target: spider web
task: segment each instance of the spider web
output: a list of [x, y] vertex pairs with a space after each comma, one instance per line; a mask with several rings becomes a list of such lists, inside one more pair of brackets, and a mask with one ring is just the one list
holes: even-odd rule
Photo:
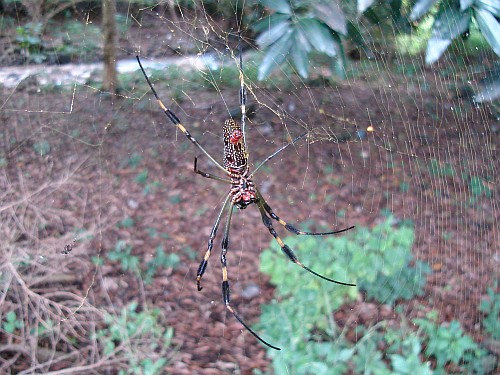
[[[199, 157], [199, 169], [215, 174], [219, 171], [166, 119], [139, 72], [134, 56], [139, 54], [161, 98], [210, 154], [222, 161], [222, 123], [231, 115], [239, 118], [238, 35], [243, 15], [228, 5], [215, 14], [197, 2], [188, 6], [165, 1], [150, 7], [131, 3], [118, 5], [120, 91], [114, 95], [101, 90], [101, 77], [93, 62], [101, 42], [95, 28], [100, 22], [100, 9], [86, 6], [73, 9], [80, 25], [64, 29], [65, 19], [54, 20], [61, 33], [46, 36], [44, 43], [57, 44], [65, 34], [78, 48], [72, 53], [73, 65], [17, 65], [4, 58], [0, 103], [1, 133], [0, 207], [2, 238], [0, 278], [1, 289], [2, 345], [8, 355], [1, 370], [13, 372], [54, 371], [66, 368], [83, 371], [130, 369], [146, 358], [175, 374], [251, 373], [256, 369], [271, 374], [271, 359], [281, 360], [289, 374], [298, 371], [279, 354], [271, 355], [231, 316], [226, 315], [220, 291], [221, 274], [218, 250], [224, 225], [220, 229], [200, 293], [196, 291], [195, 275], [216, 217], [228, 189], [220, 183], [193, 174], [193, 158]], [[248, 92], [246, 137], [252, 166], [306, 131], [309, 135], [271, 160], [255, 176], [256, 184], [276, 213], [297, 227], [318, 231], [356, 226], [348, 235], [355, 239], [358, 228], [371, 228], [393, 216], [393, 228], [411, 222], [415, 236], [411, 250], [412, 257], [429, 265], [423, 294], [397, 303], [408, 320], [436, 310], [439, 324], [458, 320], [465, 332], [492, 352], [484, 326], [485, 315], [478, 307], [498, 277], [499, 262], [498, 243], [498, 108], [494, 104], [473, 104], [471, 90], [479, 90], [485, 70], [480, 63], [491, 64], [496, 58], [491, 50], [469, 51], [469, 42], [460, 39], [433, 67], [425, 67], [423, 54], [404, 50], [418, 41], [393, 36], [385, 39], [374, 26], [363, 22], [363, 41], [376, 54], [369, 59], [352, 46], [344, 80], [337, 79], [322, 59], [310, 60], [308, 80], [301, 78], [287, 62], [265, 81], [256, 80], [260, 59], [251, 31], [243, 29], [243, 69]], [[233, 215], [228, 265], [234, 307], [249, 325], [258, 322], [262, 305], [281, 299], [267, 275], [259, 272], [260, 254], [274, 242], [254, 206]], [[393, 304], [371, 299], [365, 293], [340, 308], [332, 315], [346, 332], [372, 326], [389, 316], [396, 322], [402, 321]], [[293, 266], [297, 289], [307, 286], [313, 276]], [[128, 316], [132, 332], [123, 328], [123, 316]], [[287, 233], [277, 224], [276, 228], [286, 241]], [[119, 337], [110, 327], [127, 331]], [[265, 330], [257, 330], [265, 340], [269, 336]], [[287, 342], [272, 342], [286, 350]], [[409, 288], [416, 293], [418, 281]]]

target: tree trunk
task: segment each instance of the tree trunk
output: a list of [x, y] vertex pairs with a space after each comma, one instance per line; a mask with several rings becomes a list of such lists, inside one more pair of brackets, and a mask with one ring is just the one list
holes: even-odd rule
[[116, 56], [116, 24], [115, 20], [116, 8], [116, 0], [103, 0], [103, 19], [104, 53], [104, 73], [102, 90], [115, 94], [116, 93], [117, 87]]

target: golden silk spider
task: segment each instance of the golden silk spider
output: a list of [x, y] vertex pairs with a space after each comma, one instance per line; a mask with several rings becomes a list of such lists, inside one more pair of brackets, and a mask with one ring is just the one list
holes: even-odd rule
[[230, 304], [230, 292], [227, 267], [226, 254], [228, 250], [230, 223], [234, 206], [242, 210], [253, 204], [257, 205], [261, 215], [263, 223], [277, 242], [289, 260], [318, 277], [333, 283], [349, 286], [356, 286], [354, 284], [337, 281], [326, 277], [314, 271], [301, 263], [290, 247], [285, 244], [274, 229], [272, 220], [276, 221], [288, 231], [297, 235], [307, 235], [318, 236], [335, 234], [347, 231], [355, 227], [353, 226], [336, 231], [324, 232], [310, 232], [302, 231], [280, 218], [272, 209], [260, 193], [253, 180], [254, 173], [266, 163], [286, 148], [305, 136], [304, 133], [276, 151], [265, 159], [250, 173], [245, 137], [246, 105], [246, 89], [242, 67], [242, 54], [240, 41], [239, 46], [239, 78], [240, 82], [239, 99], [239, 104], [241, 108], [241, 124], [231, 119], [226, 120], [222, 128], [224, 145], [222, 165], [209, 154], [184, 126], [174, 112], [163, 103], [153, 86], [142, 65], [139, 56], [136, 57], [142, 72], [159, 105], [171, 123], [175, 126], [218, 168], [224, 173], [225, 177], [221, 177], [201, 171], [197, 166], [197, 157], [194, 161], [194, 172], [206, 178], [218, 180], [229, 184], [230, 188], [215, 221], [208, 240], [208, 248], [198, 268], [196, 278], [198, 291], [202, 290], [201, 280], [206, 269], [212, 250], [215, 237], [225, 210], [227, 210], [226, 219], [222, 240], [220, 260], [222, 267], [222, 293], [225, 306], [243, 326], [256, 338], [268, 347], [278, 350], [280, 349], [264, 340], [243, 321]]

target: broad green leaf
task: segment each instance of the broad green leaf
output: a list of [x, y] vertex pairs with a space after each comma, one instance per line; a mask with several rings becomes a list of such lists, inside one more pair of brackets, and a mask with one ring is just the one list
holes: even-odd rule
[[269, 16], [251, 25], [251, 28], [255, 31], [253, 32], [259, 33], [268, 30], [273, 26], [277, 24], [281, 23], [290, 19], [290, 15], [279, 13], [274, 13]]
[[288, 55], [293, 45], [294, 37], [293, 39], [294, 30], [289, 28], [284, 32], [286, 33], [273, 44], [273, 48], [269, 49], [262, 62], [259, 68], [258, 79], [261, 80], [267, 77], [273, 69], [274, 69], [282, 63]]
[[263, 32], [257, 37], [256, 41], [259, 47], [264, 48], [268, 47], [274, 43], [281, 38], [282, 38], [285, 33], [291, 31], [291, 26], [287, 19], [271, 25], [270, 29]]
[[260, 0], [261, 4], [278, 12], [290, 15], [292, 14], [292, 9], [291, 9], [289, 1], [285, 0]]
[[500, 18], [500, 1], [496, 0], [475, 0], [475, 7], [488, 11], [491, 13], [496, 17]]
[[438, 60], [454, 38], [465, 32], [469, 27], [471, 16], [471, 11], [461, 12], [457, 9], [453, 7], [448, 7], [443, 9], [438, 13], [433, 26], [432, 35], [427, 44], [425, 63], [429, 65]]
[[308, 53], [312, 51], [313, 47], [311, 44], [310, 36], [306, 34], [304, 30], [300, 27], [296, 27], [296, 36], [295, 34], [296, 42], [296, 46], [299, 47]]
[[420, 0], [415, 3], [410, 15], [410, 20], [414, 21], [417, 20], [423, 16], [431, 7], [437, 0]]
[[464, 11], [473, 5], [474, 1], [475, 0], [460, 0], [460, 9], [462, 12]]
[[334, 40], [328, 28], [323, 24], [314, 19], [303, 19], [299, 21], [299, 26], [309, 41], [313, 48], [320, 52], [324, 53], [332, 57], [336, 55], [336, 45]]
[[319, 19], [327, 25], [333, 30], [343, 35], [347, 35], [347, 29], [345, 16], [337, 0], [331, 0], [327, 2], [321, 2], [314, 4], [313, 9], [313, 14]]
[[500, 97], [500, 67], [490, 72], [482, 81], [480, 85], [480, 90], [474, 97], [474, 101], [478, 103], [487, 102], [491, 102], [496, 99]]
[[346, 77], [345, 67], [346, 63], [346, 58], [342, 43], [340, 38], [338, 34], [337, 34], [333, 36], [333, 37], [335, 41], [337, 56], [332, 62], [332, 67], [337, 76], [343, 79], [347, 78]]
[[485, 10], [481, 9], [476, 9], [474, 13], [477, 22], [482, 33], [492, 48], [495, 53], [500, 56], [500, 25], [497, 19], [493, 15], [493, 14]]
[[300, 32], [295, 32], [295, 48], [291, 48], [291, 58], [293, 63], [299, 74], [302, 78], [308, 78], [308, 52], [303, 46], [300, 41], [296, 40], [301, 37], [299, 36]]
[[357, 10], [359, 14], [361, 14], [370, 7], [372, 6], [375, 1], [376, 0], [357, 0]]

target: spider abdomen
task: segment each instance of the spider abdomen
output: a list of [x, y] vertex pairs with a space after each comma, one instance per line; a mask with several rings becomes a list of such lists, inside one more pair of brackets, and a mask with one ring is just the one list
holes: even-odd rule
[[242, 130], [240, 125], [232, 119], [229, 119], [225, 121], [223, 128], [224, 154], [223, 152], [223, 167], [229, 173], [233, 172], [241, 174], [247, 169], [248, 163], [248, 154], [244, 140]]

